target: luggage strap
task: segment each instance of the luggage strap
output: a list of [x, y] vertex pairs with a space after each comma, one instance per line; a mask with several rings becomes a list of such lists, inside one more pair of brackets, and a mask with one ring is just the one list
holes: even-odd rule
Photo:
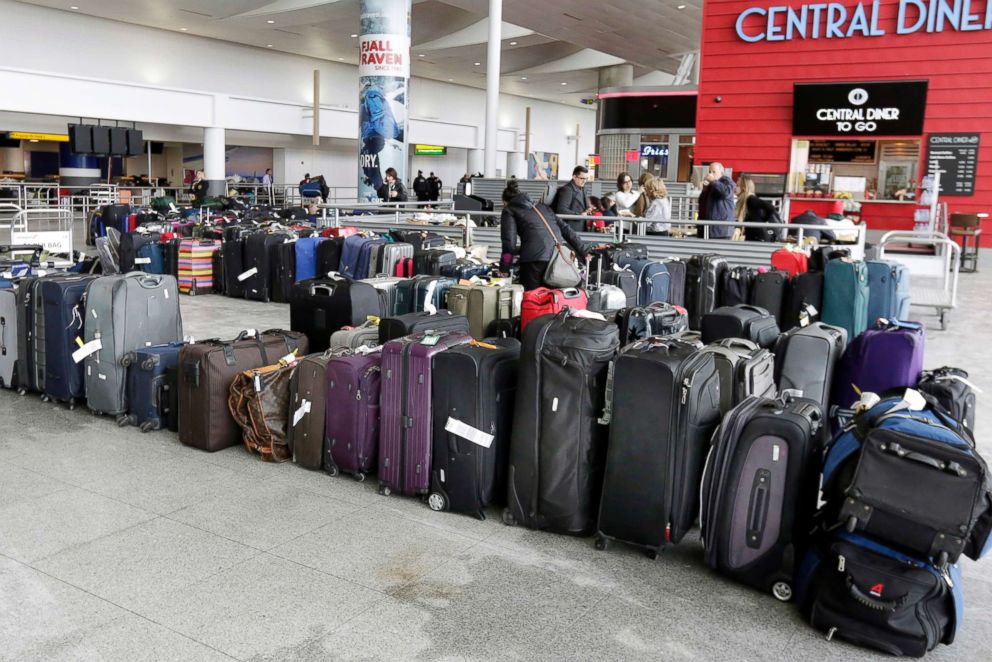
[[608, 368], [607, 381], [605, 389], [604, 408], [602, 416], [596, 422], [601, 425], [609, 425], [611, 421], [612, 416], [615, 367], [615, 361], [610, 361]]

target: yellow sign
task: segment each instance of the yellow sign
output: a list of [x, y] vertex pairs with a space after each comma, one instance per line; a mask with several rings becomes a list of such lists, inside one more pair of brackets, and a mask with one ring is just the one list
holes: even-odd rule
[[18, 140], [54, 141], [57, 142], [68, 142], [70, 137], [66, 134], [51, 134], [45, 133], [23, 132], [13, 131], [8, 133], [9, 139]]
[[447, 151], [446, 146], [419, 144], [414, 144], [414, 155], [446, 155]]

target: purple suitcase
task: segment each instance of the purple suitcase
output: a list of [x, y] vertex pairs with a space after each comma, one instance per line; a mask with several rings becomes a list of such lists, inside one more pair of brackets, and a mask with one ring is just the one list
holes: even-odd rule
[[838, 365], [833, 382], [831, 404], [846, 410], [859, 399], [858, 391], [882, 394], [890, 389], [916, 386], [922, 371], [924, 354], [924, 331], [920, 324], [910, 322], [878, 320], [874, 326], [856, 337], [847, 347]]
[[375, 470], [379, 433], [380, 376], [381, 354], [378, 350], [373, 352], [335, 357], [328, 362], [326, 370], [326, 396], [324, 452], [324, 468], [331, 475], [336, 475], [341, 471], [351, 474], [360, 481], [364, 480], [366, 475]]
[[382, 348], [382, 363], [381, 418], [378, 475], [381, 493], [387, 495], [394, 492], [411, 495], [423, 495], [429, 492], [433, 428], [432, 405], [432, 357], [448, 348], [471, 342], [472, 336], [462, 331], [442, 332], [427, 331], [387, 342]]

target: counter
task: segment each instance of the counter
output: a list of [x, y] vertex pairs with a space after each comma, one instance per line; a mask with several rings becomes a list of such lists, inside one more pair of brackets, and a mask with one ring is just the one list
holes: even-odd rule
[[[870, 230], [913, 230], [915, 209], [920, 205], [915, 201], [881, 200], [867, 200], [861, 202], [860, 218], [865, 222]], [[790, 217], [794, 217], [809, 209], [819, 216], [824, 217], [833, 212], [836, 203], [841, 200], [833, 198], [814, 198], [796, 197], [790, 199]]]

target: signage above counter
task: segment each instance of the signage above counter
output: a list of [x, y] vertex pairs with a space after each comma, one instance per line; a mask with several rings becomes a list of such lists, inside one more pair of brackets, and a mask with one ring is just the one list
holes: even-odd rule
[[928, 81], [900, 81], [896, 82], [853, 82], [820, 84], [794, 83], [793, 120], [793, 136], [918, 136], [922, 134], [927, 95]]
[[872, 140], [810, 140], [809, 145], [809, 163], [838, 163], [875, 164], [876, 142]]

